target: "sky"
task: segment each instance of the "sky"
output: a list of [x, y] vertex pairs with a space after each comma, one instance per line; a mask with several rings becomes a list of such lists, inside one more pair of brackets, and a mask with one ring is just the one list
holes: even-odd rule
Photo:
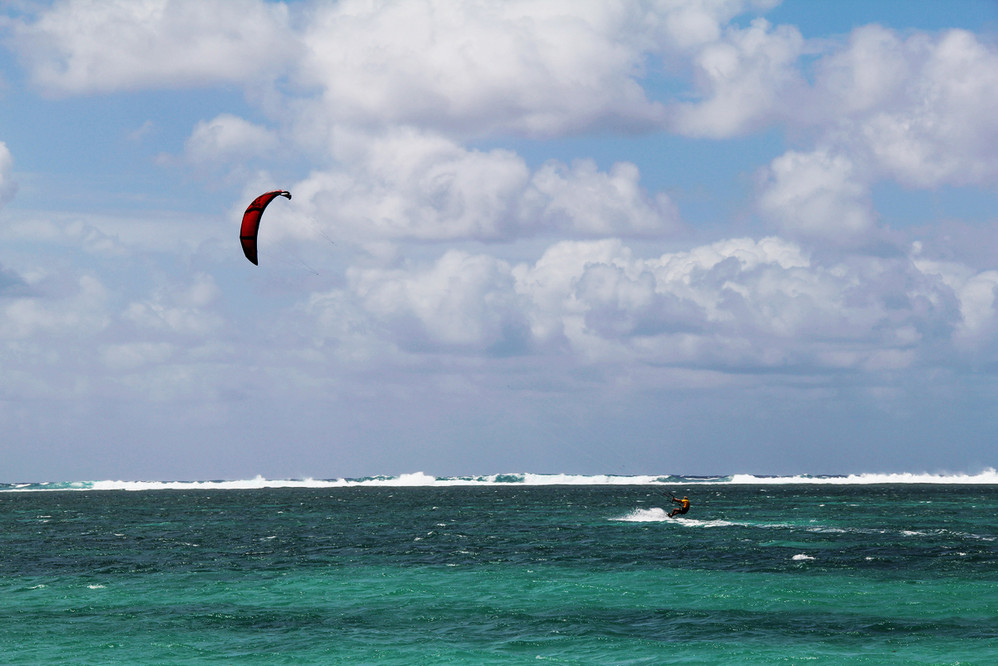
[[[0, 481], [335, 478], [412, 473], [732, 474], [973, 473], [998, 465], [998, 3], [991, 1], [563, 0], [521, 1], [8, 0], [0, 5]], [[242, 211], [256, 195], [277, 188], [293, 193], [270, 204], [259, 229], [259, 267], [244, 259], [237, 238]]]

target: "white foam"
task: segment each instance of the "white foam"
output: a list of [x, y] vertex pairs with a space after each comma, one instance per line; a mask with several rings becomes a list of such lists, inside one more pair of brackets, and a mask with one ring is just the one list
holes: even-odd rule
[[637, 509], [626, 515], [616, 519], [625, 522], [661, 522], [669, 519], [668, 515], [664, 509], [655, 507], [657, 508]]
[[612, 520], [624, 522], [666, 522], [673, 523], [687, 527], [697, 527], [706, 528], [736, 526], [737, 525], [746, 526], [746, 524], [717, 519], [711, 520], [701, 520], [682, 517], [670, 518], [668, 513], [665, 509], [654, 507], [645, 509], [637, 509], [626, 515]]
[[736, 474], [729, 477], [685, 477], [673, 475], [607, 475], [512, 473], [501, 474], [437, 477], [420, 472], [359, 478], [317, 479], [268, 479], [260, 475], [250, 479], [211, 481], [143, 481], [107, 480], [91, 482], [12, 484], [2, 491], [9, 492], [112, 490], [138, 491], [155, 490], [248, 490], [270, 488], [299, 488], [390, 487], [507, 486], [552, 486], [563, 485], [586, 486], [655, 486], [663, 488], [687, 487], [697, 485], [754, 485], [821, 484], [844, 485], [885, 484], [961, 484], [998, 485], [998, 473], [992, 467], [975, 474], [929, 473], [869, 473], [840, 476], [761, 476], [750, 474]]
[[777, 485], [782, 484], [830, 484], [847, 485], [880, 484], [998, 484], [998, 472], [992, 467], [975, 474], [951, 473], [875, 473], [852, 474], [843, 476], [810, 476], [806, 475], [790, 476], [758, 476], [746, 474], [736, 474], [731, 477], [730, 483], [735, 484]]

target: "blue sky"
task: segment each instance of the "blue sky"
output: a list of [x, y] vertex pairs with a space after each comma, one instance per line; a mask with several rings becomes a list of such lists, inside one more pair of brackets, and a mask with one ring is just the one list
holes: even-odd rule
[[[0, 7], [0, 480], [327, 478], [422, 471], [437, 475], [537, 472], [644, 474], [975, 472], [995, 466], [998, 359], [998, 4], [983, 1], [830, 3], [727, 0], [692, 2], [263, 2], [255, 0], [19, 1]], [[255, 195], [279, 187], [295, 197], [275, 201], [261, 224], [259, 267], [244, 260], [236, 237], [241, 212]]]

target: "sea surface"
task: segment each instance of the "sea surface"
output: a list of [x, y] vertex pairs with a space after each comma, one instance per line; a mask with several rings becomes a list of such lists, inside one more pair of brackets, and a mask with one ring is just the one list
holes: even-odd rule
[[[0, 663], [146, 664], [194, 663], [329, 664], [998, 664], [998, 476], [991, 470], [974, 476], [735, 477], [590, 477], [522, 474], [437, 479], [423, 474], [369, 479], [176, 483], [92, 482], [73, 484], [0, 484]], [[693, 507], [684, 518], [668, 518], [672, 494], [689, 496]]]

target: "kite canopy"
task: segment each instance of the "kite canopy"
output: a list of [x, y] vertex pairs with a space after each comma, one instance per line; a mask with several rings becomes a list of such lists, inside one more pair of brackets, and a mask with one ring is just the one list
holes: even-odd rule
[[261, 218], [265, 209], [276, 196], [283, 196], [290, 200], [292, 196], [290, 192], [282, 190], [276, 190], [259, 195], [248, 207], [243, 216], [240, 232], [240, 239], [244, 253], [247, 259], [255, 265], [258, 265], [257, 244], [257, 237]]

